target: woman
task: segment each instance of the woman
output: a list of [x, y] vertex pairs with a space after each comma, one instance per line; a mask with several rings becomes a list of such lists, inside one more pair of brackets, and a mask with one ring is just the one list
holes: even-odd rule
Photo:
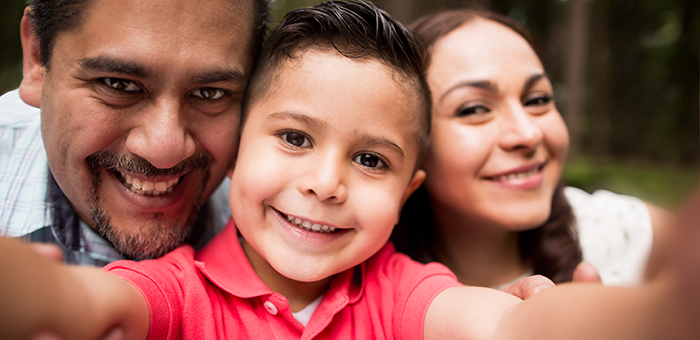
[[560, 182], [569, 142], [567, 129], [554, 103], [552, 86], [541, 63], [536, 42], [525, 28], [513, 20], [495, 13], [460, 10], [429, 15], [413, 23], [412, 28], [425, 39], [431, 51], [431, 64], [428, 71], [428, 81], [433, 97], [433, 124], [430, 150], [423, 163], [427, 178], [423, 186], [408, 202], [392, 238], [398, 249], [423, 262], [438, 261], [449, 267], [463, 284], [500, 287], [530, 274], [542, 274], [557, 282], [570, 281], [575, 268], [583, 260], [592, 263], [606, 284], [631, 284], [641, 279], [654, 235], [664, 212], [633, 197], [604, 192], [591, 195], [575, 188], [564, 188]]

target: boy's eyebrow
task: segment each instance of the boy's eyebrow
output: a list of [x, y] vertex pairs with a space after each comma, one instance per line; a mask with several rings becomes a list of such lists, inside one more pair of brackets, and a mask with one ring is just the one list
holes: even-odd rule
[[78, 63], [84, 70], [111, 73], [118, 73], [138, 78], [149, 78], [149, 72], [142, 66], [135, 63], [122, 60], [107, 56], [96, 56], [98, 57], [86, 58], [82, 58]]
[[361, 137], [362, 143], [369, 146], [373, 146], [388, 147], [394, 149], [401, 155], [401, 157], [405, 159], [405, 154], [401, 147], [395, 143], [388, 140], [384, 138], [371, 136], [372, 135], [365, 135]]
[[494, 83], [490, 81], [486, 80], [476, 80], [474, 81], [466, 81], [458, 83], [451, 87], [446, 90], [442, 95], [439, 100], [440, 102], [450, 93], [459, 88], [466, 87], [474, 87], [483, 89], [492, 92], [498, 92], [498, 86]]
[[310, 117], [305, 115], [291, 112], [275, 112], [268, 115], [267, 116], [268, 121], [269, 120], [281, 118], [280, 119], [290, 118], [298, 121], [305, 125], [318, 129], [324, 129], [328, 126], [326, 123]]

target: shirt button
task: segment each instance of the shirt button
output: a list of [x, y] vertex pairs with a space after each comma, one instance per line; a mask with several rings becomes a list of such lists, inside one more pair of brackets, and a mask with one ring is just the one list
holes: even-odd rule
[[266, 301], [264, 304], [264, 308], [272, 315], [276, 315], [278, 314], [278, 310], [276, 306], [271, 302], [270, 301]]

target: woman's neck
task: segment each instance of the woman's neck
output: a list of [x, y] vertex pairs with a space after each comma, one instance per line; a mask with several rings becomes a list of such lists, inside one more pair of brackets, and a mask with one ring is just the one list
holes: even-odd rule
[[433, 206], [435, 226], [439, 243], [433, 250], [437, 259], [453, 271], [462, 284], [491, 287], [501, 285], [515, 280], [529, 269], [530, 265], [521, 258], [518, 241], [518, 233], [495, 225], [491, 225], [482, 221], [471, 219], [448, 208]]

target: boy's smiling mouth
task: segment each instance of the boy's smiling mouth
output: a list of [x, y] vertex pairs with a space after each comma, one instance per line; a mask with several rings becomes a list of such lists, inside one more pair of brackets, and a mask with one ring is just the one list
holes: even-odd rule
[[277, 212], [290, 223], [302, 229], [310, 232], [321, 233], [333, 233], [340, 228], [338, 228], [322, 224], [312, 222], [290, 215], [285, 214], [279, 211]]

